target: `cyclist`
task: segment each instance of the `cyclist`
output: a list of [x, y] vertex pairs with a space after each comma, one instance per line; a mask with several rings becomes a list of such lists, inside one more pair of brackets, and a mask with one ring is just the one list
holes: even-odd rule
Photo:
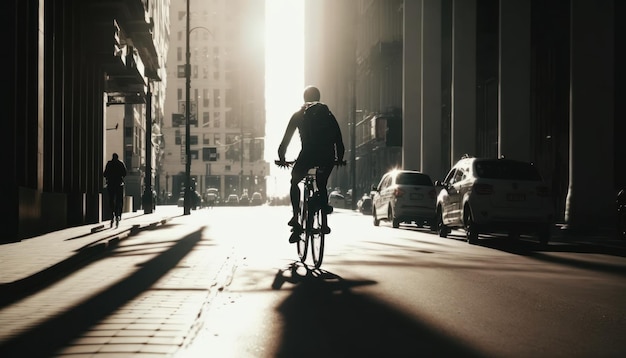
[[[279, 165], [285, 166], [285, 155], [288, 146], [296, 129], [298, 129], [301, 140], [301, 150], [292, 169], [291, 176], [290, 196], [293, 214], [287, 225], [292, 227], [293, 233], [289, 239], [290, 243], [296, 243], [303, 229], [298, 220], [299, 213], [300, 191], [298, 184], [307, 174], [310, 169], [316, 167], [316, 181], [322, 200], [322, 207], [326, 209], [328, 214], [333, 208], [328, 206], [327, 182], [335, 163], [342, 163], [345, 149], [340, 129], [336, 119], [328, 107], [320, 101], [320, 90], [313, 86], [309, 86], [304, 89], [303, 97], [305, 102], [299, 110], [292, 115], [278, 149]], [[322, 229], [326, 233], [330, 233], [330, 228], [327, 226]]]
[[113, 153], [111, 160], [107, 162], [103, 175], [107, 181], [107, 188], [109, 196], [109, 207], [112, 212], [111, 227], [115, 219], [118, 224], [121, 219], [121, 215], [123, 203], [124, 185], [124, 179], [127, 174], [127, 170], [124, 163], [120, 161], [117, 153]]

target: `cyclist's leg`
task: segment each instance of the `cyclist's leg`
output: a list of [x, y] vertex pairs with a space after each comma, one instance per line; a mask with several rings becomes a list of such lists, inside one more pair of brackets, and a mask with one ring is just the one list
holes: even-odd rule
[[291, 173], [291, 177], [290, 196], [293, 214], [292, 218], [289, 223], [290, 226], [295, 226], [299, 225], [298, 220], [301, 192], [299, 186], [299, 184], [306, 175], [308, 171], [309, 167], [302, 161], [297, 161], [294, 166]]
[[[325, 214], [332, 212], [332, 208], [329, 207], [328, 202], [328, 196], [327, 185], [328, 179], [333, 169], [333, 164], [319, 167], [316, 172], [316, 180], [321, 199], [322, 199], [322, 208]], [[323, 220], [323, 226], [322, 231], [326, 234], [330, 233], [330, 229], [327, 223], [327, 220]]]
[[333, 169], [333, 164], [330, 165], [326, 165], [318, 167], [316, 174], [316, 180], [319, 192], [322, 198], [322, 202], [324, 208], [328, 206], [328, 192], [327, 187], [328, 179]]

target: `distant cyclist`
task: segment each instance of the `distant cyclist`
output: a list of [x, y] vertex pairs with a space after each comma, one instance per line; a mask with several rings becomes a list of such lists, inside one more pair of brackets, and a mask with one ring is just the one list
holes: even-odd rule
[[120, 161], [117, 153], [113, 153], [111, 160], [107, 162], [103, 175], [107, 181], [107, 187], [109, 198], [109, 207], [112, 213], [111, 225], [112, 227], [114, 219], [118, 224], [121, 219], [124, 191], [124, 179], [127, 174], [127, 170], [125, 164], [121, 161]]
[[[320, 102], [320, 90], [312, 85], [305, 88], [303, 97], [305, 102], [299, 110], [293, 114], [289, 122], [278, 150], [279, 164], [285, 165], [285, 155], [290, 142], [296, 129], [298, 129], [301, 140], [301, 150], [292, 169], [291, 178], [290, 196], [293, 213], [288, 225], [293, 227], [293, 233], [289, 240], [290, 244], [296, 242], [303, 230], [299, 222], [299, 215], [300, 189], [298, 185], [311, 168], [317, 167], [316, 174], [316, 181], [321, 197], [323, 207], [329, 212], [333, 210], [328, 205], [327, 181], [336, 162], [342, 163], [345, 149], [340, 129], [336, 119], [326, 104]], [[326, 226], [323, 230], [328, 234], [331, 230]]]

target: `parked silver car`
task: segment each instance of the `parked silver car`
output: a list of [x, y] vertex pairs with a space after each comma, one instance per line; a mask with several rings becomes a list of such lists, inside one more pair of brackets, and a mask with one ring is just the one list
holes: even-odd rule
[[436, 182], [437, 187], [441, 188], [437, 201], [438, 232], [440, 237], [446, 237], [452, 228], [465, 229], [468, 243], [475, 243], [480, 233], [507, 233], [516, 239], [521, 234], [535, 234], [542, 244], [548, 243], [554, 219], [554, 209], [550, 189], [543, 180], [535, 166], [530, 163], [507, 159], [464, 157], [455, 164], [441, 183]]
[[395, 169], [383, 175], [378, 185], [373, 187], [374, 194], [372, 200], [372, 212], [374, 225], [378, 226], [381, 220], [385, 220], [391, 222], [394, 228], [398, 228], [400, 223], [414, 223], [419, 227], [426, 225], [430, 226], [434, 231], [436, 223], [435, 218], [436, 191], [433, 183], [429, 175], [418, 171]]

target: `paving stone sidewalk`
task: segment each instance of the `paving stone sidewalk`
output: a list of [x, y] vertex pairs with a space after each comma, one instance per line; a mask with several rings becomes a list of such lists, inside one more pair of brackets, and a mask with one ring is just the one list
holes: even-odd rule
[[124, 213], [118, 227], [111, 228], [109, 221], [68, 228], [15, 242], [0, 245], [0, 292], [4, 292], [23, 289], [27, 286], [34, 285], [52, 275], [57, 271], [65, 269], [80, 260], [103, 251], [109, 246], [139, 231], [161, 225], [175, 217], [183, 214], [183, 209], [175, 206], [160, 206], [152, 213], [146, 214], [142, 211]]

